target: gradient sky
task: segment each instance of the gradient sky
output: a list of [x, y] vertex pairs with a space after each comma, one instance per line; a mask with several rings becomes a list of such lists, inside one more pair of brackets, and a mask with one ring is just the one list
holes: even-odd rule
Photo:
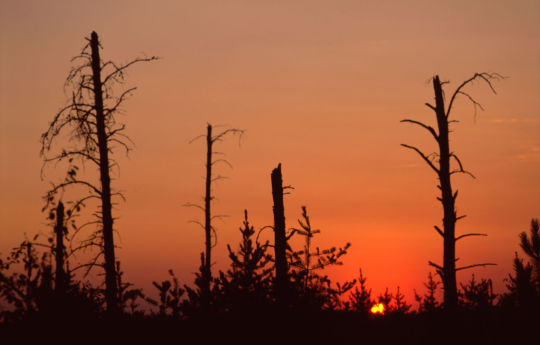
[[454, 184], [460, 191], [456, 208], [469, 216], [458, 224], [457, 233], [484, 232], [490, 235], [458, 242], [459, 263], [496, 262], [498, 266], [457, 273], [459, 281], [469, 280], [473, 271], [477, 277], [491, 277], [500, 292], [518, 246], [518, 236], [540, 212], [540, 7], [539, 1], [190, 1], [36, 1], [2, 0], [0, 6], [0, 251], [4, 256], [27, 235], [49, 232], [41, 198], [51, 180], [58, 181], [64, 172], [48, 170], [44, 181], [40, 180], [39, 138], [56, 112], [67, 102], [63, 84], [71, 65], [70, 58], [78, 54], [93, 29], [100, 35], [104, 58], [122, 62], [144, 54], [162, 57], [159, 61], [132, 67], [126, 85], [139, 87], [125, 105], [122, 119], [135, 146], [128, 159], [119, 152], [115, 153], [121, 167], [113, 186], [128, 197], [116, 210], [120, 260], [127, 279], [152, 294], [151, 281], [167, 278], [167, 269], [173, 268], [184, 283], [191, 283], [203, 245], [203, 231], [187, 221], [203, 217], [196, 209], [183, 207], [185, 203], [202, 201], [204, 166], [204, 141], [188, 142], [205, 131], [206, 122], [247, 130], [240, 144], [232, 137], [219, 145], [234, 169], [221, 165], [217, 172], [228, 177], [215, 185], [215, 213], [230, 216], [216, 223], [219, 234], [214, 272], [227, 266], [226, 243], [237, 245], [244, 207], [249, 209], [251, 222], [258, 228], [273, 224], [270, 173], [279, 162], [283, 163], [284, 182], [296, 188], [285, 199], [287, 226], [296, 226], [303, 205], [307, 205], [313, 226], [322, 230], [314, 244], [323, 247], [353, 243], [343, 265], [328, 272], [338, 280], [355, 278], [361, 267], [376, 295], [399, 285], [410, 299], [415, 288], [421, 292], [429, 270], [428, 260], [442, 262], [442, 241], [432, 227], [441, 222], [442, 210], [437, 200], [436, 177], [417, 155], [400, 147], [400, 142], [418, 146], [430, 153], [436, 149], [427, 132], [398, 120], [411, 117], [434, 125], [434, 113], [423, 104], [434, 99], [430, 79], [436, 73], [449, 82], [447, 93], [476, 72], [497, 72], [509, 78], [494, 84], [498, 94], [494, 96], [484, 84], [474, 83], [468, 90], [486, 109], [475, 116], [472, 105], [461, 98], [452, 115], [461, 122], [453, 127], [451, 144], [468, 170], [478, 177], [456, 176]]

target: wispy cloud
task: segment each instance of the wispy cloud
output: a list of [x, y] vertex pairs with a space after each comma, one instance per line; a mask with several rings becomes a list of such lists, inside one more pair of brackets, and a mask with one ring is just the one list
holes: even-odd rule
[[533, 145], [523, 152], [522, 152], [515, 156], [518, 160], [525, 161], [527, 162], [540, 160], [540, 146]]
[[540, 118], [536, 117], [502, 117], [500, 118], [495, 118], [489, 119], [490, 124], [491, 123], [500, 124], [506, 124], [525, 123], [534, 123], [539, 122]]

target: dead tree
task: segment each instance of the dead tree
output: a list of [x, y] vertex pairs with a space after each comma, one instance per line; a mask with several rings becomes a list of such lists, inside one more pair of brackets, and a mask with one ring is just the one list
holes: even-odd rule
[[[420, 156], [437, 175], [439, 182], [438, 188], [441, 192], [441, 196], [437, 198], [441, 203], [443, 208], [443, 230], [438, 226], [434, 227], [438, 234], [443, 237], [443, 265], [441, 266], [430, 261], [430, 265], [435, 267], [443, 282], [444, 292], [444, 309], [451, 311], [456, 309], [458, 300], [456, 276], [457, 271], [479, 266], [495, 265], [491, 263], [476, 264], [460, 267], [456, 267], [455, 247], [456, 241], [466, 237], [475, 236], [487, 236], [486, 234], [476, 233], [463, 234], [456, 237], [455, 232], [455, 227], [457, 220], [462, 219], [466, 215], [456, 216], [455, 203], [458, 193], [457, 188], [454, 192], [451, 183], [452, 175], [461, 173], [474, 177], [471, 173], [464, 169], [462, 162], [450, 148], [449, 135], [449, 124], [458, 121], [450, 119], [452, 108], [457, 97], [461, 95], [467, 98], [473, 105], [476, 113], [477, 108], [484, 109], [471, 95], [464, 91], [465, 87], [476, 80], [486, 83], [492, 91], [496, 93], [491, 81], [503, 79], [499, 74], [481, 73], [475, 73], [472, 77], [461, 83], [452, 94], [448, 107], [445, 107], [445, 100], [442, 86], [449, 82], [441, 82], [437, 75], [432, 79], [435, 96], [435, 106], [426, 102], [426, 105], [435, 112], [438, 130], [419, 121], [409, 119], [405, 119], [400, 122], [411, 123], [417, 125], [428, 131], [438, 144], [439, 152], [427, 155], [417, 148], [413, 146], [402, 144], [403, 147], [413, 150]], [[452, 159], [458, 167], [452, 168], [451, 163]]]
[[56, 225], [54, 229], [56, 237], [55, 256], [56, 261], [55, 282], [55, 291], [58, 296], [62, 296], [65, 294], [66, 280], [66, 274], [64, 268], [64, 260], [65, 254], [64, 237], [67, 231], [66, 227], [64, 225], [64, 207], [62, 202], [60, 201], [56, 209]]
[[[41, 153], [45, 163], [67, 161], [69, 165], [66, 179], [58, 184], [54, 184], [45, 197], [48, 205], [54, 203], [55, 195], [68, 188], [81, 187], [87, 190], [84, 196], [75, 201], [68, 212], [78, 209], [90, 200], [96, 199], [101, 205], [95, 214], [98, 219], [85, 225], [96, 224], [101, 227], [87, 240], [87, 246], [99, 246], [99, 252], [89, 264], [102, 266], [105, 271], [105, 297], [108, 311], [114, 312], [118, 310], [118, 293], [114, 239], [113, 232], [112, 197], [117, 196], [123, 197], [120, 193], [111, 191], [111, 170], [118, 165], [111, 157], [113, 150], [119, 147], [128, 152], [130, 140], [124, 133], [125, 125], [117, 122], [115, 117], [125, 100], [131, 95], [135, 88], [128, 88], [118, 94], [114, 94], [114, 86], [124, 83], [127, 69], [135, 63], [156, 60], [156, 57], [136, 58], [125, 64], [119, 65], [111, 61], [104, 62], [100, 57], [100, 43], [96, 32], [92, 32], [90, 38], [80, 54], [71, 60], [78, 64], [71, 69], [65, 84], [71, 87], [71, 101], [58, 112], [41, 138]], [[77, 177], [79, 168], [78, 164], [94, 164], [98, 171], [100, 182], [97, 183]], [[51, 153], [53, 145], [63, 132], [72, 131], [69, 141], [76, 147]], [[103, 264], [97, 264], [101, 256], [105, 257]]]
[[[194, 220], [190, 221], [198, 224], [204, 229], [205, 235], [205, 251], [202, 255], [201, 288], [201, 299], [204, 306], [208, 306], [210, 294], [210, 286], [212, 279], [211, 267], [212, 263], [211, 258], [211, 253], [212, 249], [217, 243], [217, 236], [215, 228], [212, 225], [212, 220], [225, 216], [217, 215], [212, 216], [211, 208], [214, 197], [212, 195], [212, 183], [225, 177], [219, 175], [215, 177], [212, 176], [212, 169], [215, 164], [220, 163], [224, 163], [231, 166], [227, 160], [222, 158], [218, 159], [213, 159], [214, 155], [224, 154], [223, 153], [214, 151], [214, 144], [222, 139], [228, 134], [237, 134], [241, 137], [244, 131], [239, 129], [232, 128], [221, 131], [217, 134], [213, 134], [213, 128], [211, 124], [207, 124], [207, 132], [205, 136], [207, 149], [205, 166], [206, 170], [205, 183], [205, 188], [204, 207], [196, 204], [187, 203], [186, 206], [199, 208], [204, 212], [205, 218], [204, 224]], [[191, 142], [203, 137], [202, 135], [191, 140]], [[214, 239], [214, 243], [212, 243], [212, 236]]]
[[272, 192], [273, 200], [274, 230], [275, 270], [275, 279], [276, 299], [279, 304], [285, 304], [287, 300], [288, 288], [288, 269], [286, 253], [287, 245], [283, 196], [283, 182], [282, 178], [281, 163], [271, 173]]

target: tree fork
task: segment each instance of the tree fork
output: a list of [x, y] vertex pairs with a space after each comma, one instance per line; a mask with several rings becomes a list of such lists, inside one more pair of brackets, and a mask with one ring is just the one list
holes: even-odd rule
[[96, 126], [98, 139], [101, 188], [102, 214], [102, 218], [103, 230], [102, 228], [105, 263], [106, 302], [108, 311], [112, 312], [116, 312], [118, 308], [117, 297], [118, 290], [116, 272], [115, 248], [114, 243], [112, 210], [108, 150], [108, 146], [103, 103], [103, 94], [101, 76], [101, 65], [99, 51], [99, 43], [97, 34], [94, 30], [91, 35], [90, 44], [91, 48], [93, 80], [93, 88], [96, 116]]
[[274, 246], [275, 252], [275, 265], [276, 279], [275, 283], [276, 287], [276, 296], [278, 304], [284, 305], [286, 303], [287, 289], [287, 272], [286, 249], [285, 218], [284, 214], [283, 191], [283, 184], [282, 180], [281, 163], [272, 171], [271, 175], [273, 204], [275, 244]]

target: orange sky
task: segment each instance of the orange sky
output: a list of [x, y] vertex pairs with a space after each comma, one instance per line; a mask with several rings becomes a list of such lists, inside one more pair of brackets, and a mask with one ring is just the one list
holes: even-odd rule
[[[432, 227], [442, 218], [433, 172], [413, 153], [399, 147], [400, 142], [417, 145], [430, 152], [436, 149], [426, 132], [398, 121], [408, 117], [434, 124], [434, 114], [422, 104], [433, 99], [429, 78], [438, 73], [453, 88], [475, 72], [498, 72], [510, 78], [496, 84], [497, 96], [477, 82], [469, 90], [486, 108], [475, 117], [472, 106], [462, 99], [452, 113], [461, 122], [455, 126], [451, 143], [467, 168], [479, 178], [457, 177], [453, 183], [460, 191], [456, 208], [469, 216], [458, 225], [457, 233], [486, 232], [490, 237], [466, 240], [456, 249], [461, 263], [496, 262], [499, 266], [475, 270], [476, 276], [493, 278], [499, 292], [518, 246], [518, 233], [528, 229], [531, 218], [540, 216], [540, 4], [536, 1], [243, 1], [4, 1], [0, 5], [0, 250], [3, 256], [27, 234], [48, 231], [40, 199], [49, 184], [40, 180], [39, 138], [58, 109], [67, 101], [62, 85], [70, 68], [70, 58], [79, 52], [91, 30], [97, 30], [104, 48], [102, 56], [121, 62], [145, 53], [162, 57], [160, 61], [133, 67], [126, 83], [139, 88], [126, 104], [123, 119], [136, 146], [129, 158], [117, 155], [121, 170], [113, 185], [126, 193], [127, 201], [118, 207], [119, 255], [128, 280], [152, 293], [151, 281], [165, 278], [167, 269], [172, 267], [184, 282], [191, 282], [203, 244], [203, 232], [188, 221], [202, 215], [182, 204], [201, 201], [203, 190], [204, 141], [188, 144], [189, 140], [205, 131], [206, 122], [246, 129], [240, 148], [232, 137], [220, 147], [234, 167], [220, 166], [219, 173], [229, 177], [216, 185], [215, 213], [230, 215], [217, 223], [219, 236], [214, 272], [227, 266], [226, 243], [237, 244], [243, 209], [248, 208], [252, 223], [259, 228], [273, 223], [269, 172], [281, 161], [285, 182], [296, 188], [285, 200], [287, 226], [294, 226], [305, 204], [315, 227], [323, 231], [314, 244], [326, 247], [353, 242], [344, 266], [330, 271], [338, 279], [354, 278], [361, 266], [375, 294], [399, 285], [409, 298], [415, 289], [422, 291], [430, 260], [442, 261], [442, 242]], [[457, 274], [460, 280], [469, 279], [472, 271]], [[48, 170], [49, 179], [61, 177]]]

